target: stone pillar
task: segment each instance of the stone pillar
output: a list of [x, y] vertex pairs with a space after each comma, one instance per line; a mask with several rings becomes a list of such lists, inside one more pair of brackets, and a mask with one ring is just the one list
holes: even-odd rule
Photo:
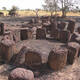
[[63, 30], [65, 29], [66, 25], [66, 23], [65, 22], [62, 22], [58, 23], [58, 29]]
[[21, 29], [20, 33], [21, 37], [21, 41], [22, 40], [32, 39], [33, 38], [32, 31], [29, 29]]
[[68, 45], [68, 49], [67, 62], [69, 64], [73, 64], [75, 60], [78, 56], [79, 55], [80, 45], [78, 43], [74, 42], [69, 42]]
[[77, 30], [80, 35], [80, 27], [78, 27]]
[[72, 33], [74, 32], [75, 28], [75, 21], [69, 21], [69, 23], [67, 29], [68, 30]]
[[4, 33], [4, 23], [0, 23], [0, 35], [3, 35]]
[[61, 32], [57, 29], [54, 29], [52, 33], [51, 32], [51, 37], [56, 40], [59, 40], [59, 32]]
[[71, 35], [70, 31], [60, 31], [59, 34], [59, 39], [61, 42], [68, 43], [66, 42], [70, 41], [71, 37]]
[[15, 44], [12, 40], [6, 39], [4, 40], [2, 40], [0, 44], [0, 50], [1, 48], [0, 53], [0, 54], [4, 62], [5, 61], [7, 64], [9, 62], [14, 54], [15, 48]]
[[22, 39], [20, 39], [21, 34], [20, 36], [20, 30], [18, 29], [14, 29], [12, 32], [13, 37], [13, 41], [18, 42]]
[[48, 63], [51, 69], [55, 70], [59, 70], [63, 68], [64, 68], [64, 67], [66, 64], [67, 60], [67, 56], [68, 52], [66, 48], [55, 46], [57, 47], [53, 49], [50, 53], [48, 59]]
[[46, 32], [44, 28], [38, 28], [36, 32], [36, 39], [46, 39]]
[[50, 35], [51, 37], [55, 34], [54, 33], [57, 29], [57, 22], [55, 21], [51, 23], [51, 31]]

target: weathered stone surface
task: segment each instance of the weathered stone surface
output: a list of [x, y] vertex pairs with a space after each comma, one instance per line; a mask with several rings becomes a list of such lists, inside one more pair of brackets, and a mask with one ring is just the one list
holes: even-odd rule
[[68, 30], [72, 33], [74, 32], [75, 28], [75, 21], [69, 21], [69, 23], [67, 29]]
[[3, 35], [5, 39], [8, 39], [13, 40], [13, 36], [11, 31], [5, 31], [5, 33]]
[[56, 40], [60, 39], [59, 38], [60, 31], [57, 29], [53, 29], [55, 30], [51, 33], [51, 37]]
[[3, 35], [4, 33], [4, 23], [0, 23], [0, 35]]
[[12, 61], [11, 61], [13, 65], [18, 66], [23, 66], [25, 61], [25, 55], [27, 52], [27, 48], [24, 46], [23, 46], [20, 51], [19, 53], [14, 56], [13, 57]]
[[51, 34], [50, 32], [51, 38], [53, 36], [54, 32], [57, 28], [57, 22], [55, 21], [51, 23]]
[[14, 41], [7, 39], [3, 40], [2, 40], [0, 44], [0, 54], [2, 58], [5, 62], [9, 62], [13, 55], [15, 51], [15, 45]]
[[60, 22], [62, 23], [58, 23], [58, 29], [63, 30], [65, 29], [66, 25], [66, 23], [64, 22]]
[[80, 35], [80, 27], [78, 27], [77, 30]]
[[71, 35], [69, 31], [59, 31], [59, 39], [61, 42], [68, 43], [66, 42], [70, 41]]
[[76, 42], [80, 44], [80, 36], [76, 38], [75, 41]]
[[23, 40], [32, 39], [33, 35], [32, 37], [32, 31], [29, 29], [21, 29], [20, 33], [21, 35], [21, 40]]
[[77, 37], [79, 36], [78, 33], [74, 32], [75, 33], [71, 34], [71, 38], [70, 41], [75, 42]]
[[38, 28], [36, 32], [36, 39], [46, 39], [46, 32], [44, 28]]
[[48, 59], [48, 63], [51, 69], [55, 70], [59, 70], [63, 68], [66, 64], [67, 60], [67, 54], [68, 52], [66, 48], [56, 46], [56, 48], [52, 48], [54, 49], [50, 52]]
[[42, 27], [46, 29], [46, 33], [48, 33], [49, 34], [51, 30], [51, 24], [45, 23], [45, 25], [44, 23]]
[[67, 63], [72, 64], [73, 64], [75, 60], [78, 56], [80, 48], [80, 45], [78, 43], [74, 42], [69, 42], [68, 45], [68, 52], [67, 59]]
[[21, 40], [20, 37], [20, 30], [19, 29], [15, 29], [12, 31], [13, 41], [18, 42]]
[[28, 49], [28, 52], [26, 53], [25, 60], [25, 65], [33, 69], [35, 69], [40, 68], [40, 67], [42, 63], [42, 61], [41, 56], [42, 56], [40, 52], [36, 51], [37, 50]]
[[32, 71], [22, 68], [17, 68], [13, 70], [9, 75], [8, 80], [34, 80], [34, 75]]

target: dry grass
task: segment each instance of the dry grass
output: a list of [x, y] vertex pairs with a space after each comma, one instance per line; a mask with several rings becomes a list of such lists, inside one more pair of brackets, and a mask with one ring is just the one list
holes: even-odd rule
[[[17, 13], [21, 16], [36, 16], [36, 13], [33, 11], [29, 11], [25, 10], [27, 11], [24, 10], [22, 11], [17, 11]], [[40, 11], [38, 12], [39, 16], [42, 16], [47, 15], [45, 16], [50, 15], [50, 12], [42, 11]], [[80, 16], [80, 13], [79, 12], [75, 13], [71, 12], [69, 12], [68, 11], [67, 16]], [[8, 15], [8, 11], [0, 11], [3, 12], [5, 16]], [[62, 14], [61, 12], [57, 12], [57, 13], [60, 17]], [[54, 12], [53, 14], [55, 14]]]

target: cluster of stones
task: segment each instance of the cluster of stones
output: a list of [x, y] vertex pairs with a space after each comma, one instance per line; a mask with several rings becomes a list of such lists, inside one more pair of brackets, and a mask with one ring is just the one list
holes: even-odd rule
[[[33, 39], [33, 33], [34, 31], [32, 29], [28, 28], [23, 28], [12, 30], [6, 31], [4, 27], [6, 26], [2, 23], [0, 23], [0, 35], [3, 36], [3, 37], [0, 43], [0, 55], [3, 60], [7, 63], [10, 63], [12, 59], [13, 63], [12, 64], [19, 67], [22, 65], [26, 65], [25, 66], [30, 68], [31, 69], [40, 69], [42, 64], [48, 64], [51, 69], [55, 70], [59, 70], [63, 68], [64, 68], [67, 63], [69, 64], [73, 64], [76, 59], [76, 57], [77, 59], [80, 53], [80, 29], [79, 27], [76, 33], [75, 30], [75, 22], [71, 20], [67, 23], [69, 24], [67, 26], [65, 22], [61, 22], [54, 19], [49, 21], [49, 18], [48, 20], [42, 19], [42, 23], [41, 26], [37, 27], [36, 28], [35, 33], [36, 31], [36, 38], [34, 39], [40, 39], [38, 40], [45, 39], [47, 38], [47, 34], [48, 35], [50, 36], [48, 38], [52, 38], [53, 40], [57, 40], [57, 41], [65, 43], [65, 46], [59, 46], [53, 47], [53, 48], [46, 56], [45, 54], [46, 59], [44, 63], [44, 54], [35, 50], [30, 49], [25, 46], [22, 47], [20, 51], [16, 54], [15, 55], [16, 51], [15, 53], [16, 49], [16, 47], [15, 43], [17, 43], [22, 40], [22, 41], [24, 40]], [[20, 68], [16, 68], [18, 69], [13, 70], [10, 74], [8, 79], [11, 80], [34, 80], [34, 77], [33, 72], [30, 71], [25, 69]], [[12, 56], [17, 55], [14, 57]]]

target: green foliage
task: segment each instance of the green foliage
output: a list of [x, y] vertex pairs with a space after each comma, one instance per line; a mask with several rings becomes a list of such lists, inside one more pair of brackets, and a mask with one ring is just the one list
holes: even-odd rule
[[12, 6], [12, 8], [9, 12], [9, 15], [14, 16], [17, 14], [16, 12], [19, 8], [15, 6]]
[[6, 7], [2, 7], [2, 8], [5, 12], [7, 10]]

